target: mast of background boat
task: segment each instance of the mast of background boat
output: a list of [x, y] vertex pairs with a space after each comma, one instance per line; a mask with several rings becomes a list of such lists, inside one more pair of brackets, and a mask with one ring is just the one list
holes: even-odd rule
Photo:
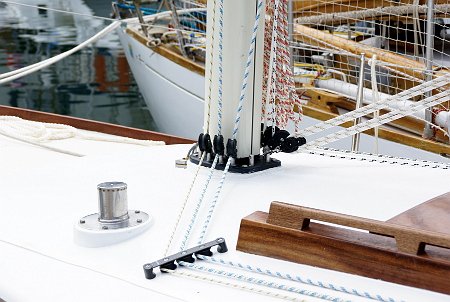
[[[208, 1], [207, 40], [207, 49], [205, 77], [205, 111], [204, 130], [210, 134], [211, 139], [218, 134], [218, 123], [220, 118], [218, 110], [219, 90], [222, 92], [223, 108], [221, 113], [222, 133], [225, 146], [232, 135], [236, 119], [236, 112], [239, 102], [244, 74], [246, 67], [250, 41], [252, 37], [258, 1], [226, 0], [223, 4], [223, 43], [219, 46], [220, 10], [218, 1]], [[236, 137], [237, 145], [237, 159], [248, 158], [249, 165], [253, 165], [253, 157], [260, 154], [261, 130], [263, 65], [263, 57], [264, 19], [265, 11], [263, 7], [259, 21], [258, 33], [255, 40], [253, 41], [255, 48], [249, 68], [248, 77], [242, 111], [239, 123], [239, 130]], [[222, 81], [219, 80], [219, 69], [220, 47], [222, 47]], [[210, 100], [210, 115], [208, 115], [208, 100]], [[209, 125], [209, 129], [205, 128]]]
[[[427, 0], [427, 15], [426, 38], [426, 65], [425, 80], [430, 82], [433, 78], [433, 60], [434, 38], [434, 0]], [[434, 134], [433, 133], [433, 129], [431, 125], [432, 121], [432, 113], [431, 109], [425, 110], [425, 120], [430, 123], [426, 124], [422, 135], [426, 138], [432, 138]], [[430, 91], [425, 93], [425, 97], [429, 97], [432, 95], [432, 91]]]
[[184, 39], [183, 34], [181, 31], [181, 26], [179, 20], [177, 11], [174, 3], [173, 0], [164, 0], [164, 1], [166, 8], [172, 12], [172, 14], [171, 14], [177, 36], [177, 37], [179, 44], [181, 54], [186, 57], [187, 55], [185, 48], [185, 43]]
[[145, 36], [148, 37], [148, 31], [144, 21], [140, 5], [141, 4], [141, 0], [133, 0], [133, 3], [136, 9], [136, 11], [139, 21], [141, 25], [142, 30]]
[[[364, 80], [365, 76], [364, 75], [365, 55], [363, 52], [360, 57], [360, 66], [358, 82], [358, 90], [356, 100], [355, 110], [359, 109], [363, 106], [364, 98]], [[352, 152], [356, 152], [359, 151], [360, 135], [360, 133], [355, 133], [352, 138], [352, 142], [351, 149]], [[354, 126], [355, 126], [361, 122], [361, 118], [359, 117], [354, 120]]]

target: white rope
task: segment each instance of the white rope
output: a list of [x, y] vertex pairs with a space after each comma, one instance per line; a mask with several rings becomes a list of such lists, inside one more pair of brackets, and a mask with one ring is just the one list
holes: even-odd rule
[[[102, 38], [106, 35], [115, 30], [122, 22], [129, 23], [135, 23], [134, 20], [136, 19], [118, 20], [110, 19], [115, 21], [114, 22], [87, 40], [75, 47], [67, 51], [45, 60], [7, 73], [0, 74], [0, 85], [7, 83], [16, 79], [30, 74], [44, 68], [57, 62], [86, 47], [92, 43]], [[187, 9], [178, 11], [180, 13], [200, 11], [203, 9]], [[169, 14], [166, 12], [164, 12], [149, 16], [155, 18], [159, 16], [164, 16]], [[61, 11], [67, 13], [72, 13], [65, 11]], [[2, 1], [5, 2], [10, 2], [8, 1]]]
[[0, 128], [0, 135], [29, 144], [47, 149], [51, 151], [69, 155], [77, 157], [81, 157], [85, 156], [85, 155], [67, 150], [45, 145], [41, 143], [35, 142], [31, 140], [12, 135]]
[[[380, 100], [377, 83], [376, 66], [377, 61], [377, 57], [374, 53], [371, 60], [369, 60], [369, 65], [371, 68], [371, 78], [372, 98], [374, 103], [376, 103]], [[374, 128], [375, 144], [375, 153], [378, 153], [379, 147], [379, 128], [378, 126]], [[376, 110], [373, 115], [375, 119], [379, 119], [379, 110]]]
[[177, 216], [176, 221], [172, 229], [171, 234], [169, 237], [169, 239], [165, 249], [164, 256], [167, 256], [172, 242], [179, 225], [185, 209], [188, 202], [190, 198], [191, 193], [195, 183], [198, 177], [199, 172], [202, 166], [203, 161], [205, 157], [206, 153], [204, 152], [201, 156], [193, 178], [191, 182], [183, 202]]
[[[247, 56], [246, 66], [243, 77], [239, 101], [236, 114], [235, 122], [232, 135], [232, 139], [236, 139], [239, 128], [241, 114], [244, 100], [246, 95], [249, 72], [250, 67], [253, 61], [253, 55], [256, 42], [256, 38], [258, 33], [259, 23], [261, 13], [263, 5], [263, 1], [259, 0], [257, 4], [257, 8], [253, 30], [252, 36], [250, 41], [249, 50]], [[210, 207], [206, 218], [203, 224], [202, 230], [199, 238], [198, 242], [202, 242], [205, 236], [219, 197], [224, 184], [224, 182], [232, 162], [233, 158], [230, 156], [227, 161], [213, 199], [210, 204]]]
[[364, 152], [354, 152], [347, 150], [341, 150], [330, 148], [321, 148], [319, 147], [314, 149], [302, 150], [302, 153], [307, 153], [322, 156], [333, 158], [342, 159], [362, 161], [366, 162], [390, 165], [397, 166], [406, 166], [420, 168], [426, 168], [437, 169], [450, 170], [450, 164], [446, 163], [438, 162], [433, 162], [425, 160], [413, 159], [408, 158], [385, 155], [368, 153]]
[[[32, 5], [24, 4], [11, 1], [0, 0], [0, 2], [11, 4], [48, 10], [75, 15], [81, 15], [86, 17], [103, 19], [114, 22], [87, 40], [75, 47], [67, 51], [45, 60], [7, 73], [0, 74], [0, 85], [7, 83], [16, 79], [30, 74], [55, 63], [82, 49], [100, 39], [114, 30], [122, 23], [128, 24], [131, 23], [135, 24], [138, 18], [132, 18], [124, 20], [119, 20], [83, 14], [61, 10], [53, 9], [45, 7], [39, 7]], [[159, 17], [170, 16], [172, 12], [163, 12], [148, 16], [147, 20], [152, 20]], [[190, 9], [179, 10], [176, 12], [180, 14], [200, 11], [204, 11], [204, 8], [194, 8]], [[150, 26], [147, 24], [142, 24], [145, 26]], [[162, 28], [169, 29], [167, 26]], [[186, 31], [190, 33], [192, 31]]]
[[[223, 0], [219, 0], [219, 20], [218, 37], [219, 35], [218, 44], [219, 50], [218, 57], [219, 61], [218, 68], [218, 96], [217, 109], [218, 116], [217, 123], [218, 135], [222, 135], [222, 124], [223, 90], [222, 92], [223, 86], [223, 15], [224, 13]], [[185, 233], [184, 238], [179, 249], [181, 250], [185, 247], [188, 241], [199, 211], [205, 197], [206, 192], [219, 160], [219, 155], [216, 154], [203, 187], [202, 192], [199, 198], [192, 214], [191, 221]], [[211, 39], [211, 50], [209, 55], [211, 56], [209, 91], [208, 104], [208, 117], [206, 129], [204, 129], [205, 133], [209, 132], [210, 112], [211, 102], [212, 72], [213, 62], [214, 30], [216, 7], [216, 1], [214, 0], [213, 5], [214, 5], [213, 12], [213, 24], [212, 28], [213, 32]], [[198, 165], [199, 169], [202, 164], [201, 160]], [[207, 153], [203, 152], [202, 157]]]
[[209, 46], [209, 52], [207, 53], [208, 57], [208, 58], [205, 59], [210, 61], [209, 68], [208, 98], [206, 100], [205, 98], [207, 109], [206, 118], [206, 122], [204, 126], [203, 133], [209, 133], [209, 129], [211, 117], [211, 97], [212, 91], [213, 65], [214, 51], [215, 29], [216, 7], [216, 0], [212, 0], [213, 10], [212, 9], [211, 20], [211, 37]]
[[138, 145], [147, 146], [164, 145], [164, 142], [159, 141], [139, 140], [125, 137], [111, 136], [106, 136], [90, 135], [82, 133], [78, 129], [68, 125], [52, 123], [46, 123], [27, 120], [14, 116], [0, 116], [0, 134], [4, 136], [30, 144], [45, 148], [49, 150], [65, 154], [81, 157], [85, 155], [74, 152], [46, 145], [44, 144], [53, 140], [59, 140], [71, 138], [118, 143], [134, 144]]
[[217, 154], [214, 159], [213, 163], [209, 170], [209, 172], [197, 203], [193, 211], [190, 222], [185, 232], [182, 242], [180, 246], [180, 250], [183, 250], [188, 242], [190, 236], [196, 221], [197, 216], [202, 204], [203, 204], [204, 198], [210, 183], [212, 177], [215, 170], [216, 165], [218, 161], [219, 157]]
[[[249, 73], [249, 68], [252, 62], [257, 32], [258, 32], [258, 26], [263, 0], [258, 0], [257, 9], [253, 31], [248, 53], [246, 66], [244, 74], [243, 83], [241, 89], [240, 99], [237, 110], [234, 129], [232, 138], [235, 140], [239, 126], [240, 114], [241, 114], [243, 101], [245, 97], [246, 90]], [[188, 241], [196, 221], [198, 213], [201, 207], [219, 158], [220, 156], [216, 155], [213, 162], [197, 203], [194, 209], [188, 226], [180, 246], [180, 250], [184, 249]], [[208, 214], [203, 224], [202, 231], [199, 240], [199, 242], [203, 241], [205, 235], [210, 221], [216, 205], [232, 160], [230, 156], [225, 167], [220, 181], [213, 199], [210, 204]], [[219, 13], [223, 14], [223, 8]]]
[[36, 63], [26, 67], [6, 73], [0, 75], [0, 85], [9, 82], [37, 71], [48, 66], [53, 64], [65, 58], [87, 46], [92, 43], [102, 38], [102, 37], [116, 29], [120, 24], [119, 22], [114, 22], [92, 37], [77, 46], [73, 48], [68, 51], [62, 53], [38, 63]]
[[450, 91], [445, 91], [438, 94], [431, 96], [408, 107], [398, 109], [382, 115], [377, 119], [371, 119], [354, 126], [347, 128], [331, 134], [324, 137], [319, 138], [304, 145], [299, 149], [307, 149], [312, 147], [316, 147], [325, 145], [352, 135], [358, 133], [360, 133], [371, 128], [385, 124], [397, 119], [410, 115], [418, 111], [450, 100]]
[[450, 77], [450, 75], [444, 75], [429, 82], [423, 83], [398, 94], [375, 103], [375, 102], [350, 112], [341, 115], [326, 121], [314, 125], [302, 130], [302, 135], [306, 136], [314, 134], [355, 119], [372, 113], [378, 110], [386, 108], [391, 104], [390, 108], [394, 111], [403, 109], [400, 107], [394, 106], [394, 104], [400, 104], [404, 101], [419, 95], [421, 95], [426, 92], [448, 84]]

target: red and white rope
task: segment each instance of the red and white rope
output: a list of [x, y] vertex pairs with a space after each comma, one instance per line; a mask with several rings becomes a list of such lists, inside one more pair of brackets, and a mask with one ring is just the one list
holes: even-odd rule
[[[296, 92], [293, 74], [291, 67], [289, 46], [288, 25], [287, 8], [288, 4], [288, 0], [268, 0], [266, 7], [266, 28], [264, 40], [264, 61], [263, 100], [267, 100], [266, 104], [263, 104], [263, 117], [265, 120], [265, 124], [275, 125], [281, 128], [285, 128], [290, 120], [294, 122], [296, 131], [298, 134], [298, 125], [301, 119], [302, 112], [300, 100]], [[298, 112], [293, 111], [296, 106], [298, 108]]]

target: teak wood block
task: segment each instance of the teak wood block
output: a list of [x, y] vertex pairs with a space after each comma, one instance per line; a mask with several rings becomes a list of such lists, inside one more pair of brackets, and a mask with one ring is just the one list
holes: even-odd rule
[[[241, 251], [339, 271], [430, 290], [450, 294], [450, 252], [449, 247], [450, 235], [446, 234], [417, 229], [388, 222], [383, 222], [274, 202], [272, 202], [270, 213], [256, 212], [242, 219], [238, 238], [237, 249]], [[312, 219], [367, 230], [371, 233], [351, 230], [329, 225], [311, 222]]]

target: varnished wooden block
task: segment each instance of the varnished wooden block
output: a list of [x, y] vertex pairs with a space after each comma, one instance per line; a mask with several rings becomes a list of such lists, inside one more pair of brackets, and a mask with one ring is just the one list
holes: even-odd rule
[[[435, 228], [421, 229], [407, 225], [399, 225], [400, 217], [411, 217], [412, 212], [405, 212], [404, 216], [400, 215], [388, 222], [383, 222], [335, 213], [296, 206], [273, 201], [269, 213], [256, 212], [242, 219], [238, 240], [237, 249], [241, 251], [339, 271], [430, 290], [450, 294], [450, 234], [443, 232], [435, 232]], [[441, 197], [439, 206], [433, 202], [437, 208], [450, 214], [450, 193], [443, 206]], [[341, 228], [339, 225], [365, 230], [359, 231]], [[333, 223], [335, 225], [327, 225], [319, 222]], [[419, 208], [420, 212], [425, 208]]]

